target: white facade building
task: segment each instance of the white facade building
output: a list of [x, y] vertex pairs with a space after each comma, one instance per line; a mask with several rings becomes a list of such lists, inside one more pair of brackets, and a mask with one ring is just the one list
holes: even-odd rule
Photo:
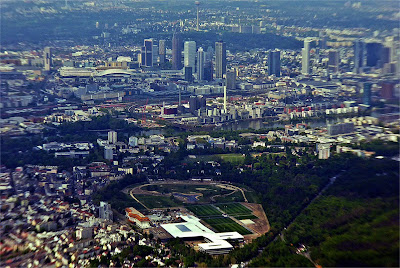
[[207, 253], [215, 255], [220, 254], [226, 254], [233, 249], [233, 246], [225, 240], [232, 240], [243, 241], [243, 236], [237, 232], [231, 232], [215, 233], [204, 225], [200, 223], [200, 219], [196, 218], [195, 216], [189, 215], [183, 216], [182, 214], [181, 218], [186, 222], [166, 224], [162, 224], [161, 227], [167, 231], [171, 235], [175, 238], [191, 239], [189, 238], [197, 239], [202, 237], [207, 242], [198, 244], [199, 250]]
[[108, 134], [108, 142], [111, 144], [115, 144], [117, 141], [117, 132], [113, 131], [109, 131]]
[[196, 72], [195, 71], [196, 59], [196, 42], [194, 41], [186, 41], [184, 44], [184, 67], [191, 67], [192, 69], [192, 73]]

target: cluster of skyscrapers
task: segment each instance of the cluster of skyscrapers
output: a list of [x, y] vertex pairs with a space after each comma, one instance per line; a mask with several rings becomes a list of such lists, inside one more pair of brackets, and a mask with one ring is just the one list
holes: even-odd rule
[[[367, 68], [381, 68], [384, 70], [389, 69], [390, 72], [393, 68], [392, 63], [395, 59], [394, 50], [389, 40], [385, 44], [373, 41], [355, 40], [353, 43], [354, 62], [353, 73], [359, 73]], [[304, 46], [302, 49], [302, 66], [301, 73], [304, 75], [308, 75], [312, 73], [312, 69], [310, 53], [312, 45], [316, 40], [312, 38], [305, 38], [304, 42]], [[328, 69], [330, 73], [338, 73], [339, 71], [340, 55], [338, 50], [334, 49], [328, 49]], [[319, 48], [326, 48], [326, 42], [324, 38], [318, 38]]]
[[[185, 80], [190, 81], [194, 80], [192, 79], [195, 74], [198, 81], [212, 81], [214, 77], [214, 67], [213, 65], [214, 49], [210, 47], [206, 51], [201, 47], [197, 47], [196, 41], [187, 41], [183, 42], [180, 32], [176, 31], [173, 36], [172, 41], [172, 54], [171, 65], [173, 70], [183, 70], [185, 74]], [[166, 61], [166, 40], [159, 40], [158, 46], [153, 39], [145, 39], [139, 57], [140, 65], [144, 67], [152, 67], [159, 63], [161, 64]], [[215, 44], [215, 79], [221, 79], [225, 78], [227, 66], [226, 43], [222, 41], [217, 41]], [[183, 64], [182, 61], [182, 51], [183, 53]]]
[[359, 73], [363, 67], [368, 67], [383, 68], [390, 64], [394, 60], [393, 49], [389, 44], [385, 46], [384, 44], [376, 42], [365, 42], [362, 40], [358, 40], [354, 42], [354, 60], [355, 64], [354, 68], [354, 72]]

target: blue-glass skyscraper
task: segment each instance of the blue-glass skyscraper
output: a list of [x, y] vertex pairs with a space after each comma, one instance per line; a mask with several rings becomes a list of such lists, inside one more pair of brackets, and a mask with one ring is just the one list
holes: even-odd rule
[[276, 77], [280, 77], [281, 73], [280, 50], [275, 50], [274, 51], [270, 51], [268, 55], [268, 74], [271, 75], [275, 75]]
[[365, 45], [363, 41], [362, 40], [359, 40], [355, 41], [353, 46], [354, 54], [354, 73], [360, 73], [360, 69], [364, 66], [364, 49]]
[[371, 94], [372, 94], [371, 92], [372, 84], [368, 82], [366, 82], [365, 84], [364, 82], [363, 89], [363, 104], [367, 105], [371, 105]]

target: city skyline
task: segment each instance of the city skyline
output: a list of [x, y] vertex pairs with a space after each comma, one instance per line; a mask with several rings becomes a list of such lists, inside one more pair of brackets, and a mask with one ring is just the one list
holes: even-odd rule
[[400, 97], [400, 38], [398, 1], [188, 1], [184, 0], [144, 1], [119, 0], [115, 1], [10, 1], [2, 1], [0, 41], [0, 196], [2, 200], [0, 227], [0, 265], [6, 267], [288, 267], [399, 267]]

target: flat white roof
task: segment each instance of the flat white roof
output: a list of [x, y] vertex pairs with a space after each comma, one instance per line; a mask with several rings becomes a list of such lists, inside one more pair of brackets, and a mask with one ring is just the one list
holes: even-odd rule
[[181, 218], [186, 222], [166, 224], [162, 224], [161, 227], [163, 228], [175, 238], [189, 238], [202, 237], [212, 242], [204, 243], [200, 243], [199, 247], [204, 250], [232, 249], [233, 247], [230, 243], [225, 240], [231, 239], [234, 240], [243, 239], [243, 236], [237, 232], [230, 232], [216, 233], [200, 223], [200, 219], [191, 215], [181, 216]]
[[181, 216], [181, 217], [185, 222], [180, 223], [162, 224], [161, 227], [165, 229], [168, 232], [175, 238], [177, 237], [182, 238], [188, 238], [193, 237], [204, 236], [205, 233], [208, 233], [213, 234], [214, 232], [202, 224], [200, 223], [200, 219], [190, 215], [186, 215], [188, 216]]

